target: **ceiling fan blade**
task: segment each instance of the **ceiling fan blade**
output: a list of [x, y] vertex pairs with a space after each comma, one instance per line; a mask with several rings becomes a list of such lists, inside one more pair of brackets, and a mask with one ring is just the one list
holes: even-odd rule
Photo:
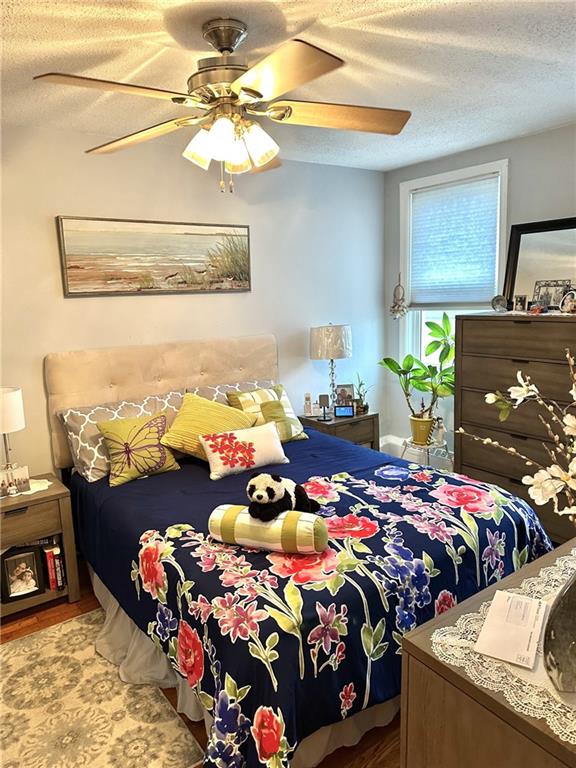
[[253, 166], [249, 173], [251, 174], [255, 174], [275, 169], [282, 166], [281, 160], [276, 156], [263, 166]]
[[401, 131], [411, 115], [410, 111], [359, 106], [305, 101], [281, 100], [269, 105], [266, 112], [267, 116], [275, 122], [333, 129], [379, 133], [395, 135]]
[[101, 154], [113, 152], [135, 144], [153, 139], [177, 130], [188, 125], [194, 125], [205, 118], [176, 118], [125, 136], [110, 142], [91, 148], [85, 152], [89, 154]]
[[42, 75], [34, 76], [33, 80], [43, 80], [51, 83], [78, 86], [133, 95], [137, 95], [164, 100], [175, 101], [181, 104], [183, 99], [189, 102], [200, 103], [195, 99], [184, 93], [177, 92], [153, 88], [137, 85], [68, 74], [58, 73], [47, 73]]
[[249, 69], [233, 82], [231, 88], [240, 97], [244, 88], [251, 96], [255, 91], [261, 101], [268, 101], [340, 67], [344, 64], [343, 60], [311, 44], [295, 39], [284, 44]]

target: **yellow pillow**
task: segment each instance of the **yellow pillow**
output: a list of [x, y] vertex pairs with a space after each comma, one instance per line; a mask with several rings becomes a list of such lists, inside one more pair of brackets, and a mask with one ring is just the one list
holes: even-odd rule
[[230, 405], [256, 418], [255, 425], [261, 425], [272, 421], [276, 421], [282, 442], [293, 440], [299, 440], [308, 439], [303, 427], [296, 415], [283, 385], [277, 385], [270, 388], [265, 388], [244, 392], [227, 392], [226, 396]]
[[208, 460], [198, 436], [214, 433], [219, 433], [252, 427], [256, 418], [231, 407], [187, 392], [184, 396], [182, 405], [170, 428], [161, 439], [162, 445], [178, 450], [204, 460]]
[[103, 437], [110, 461], [110, 471], [109, 482], [110, 486], [117, 486], [144, 476], [180, 469], [170, 450], [161, 444], [161, 440], [166, 430], [166, 415], [158, 413], [135, 418], [117, 419], [100, 422], [96, 425]]

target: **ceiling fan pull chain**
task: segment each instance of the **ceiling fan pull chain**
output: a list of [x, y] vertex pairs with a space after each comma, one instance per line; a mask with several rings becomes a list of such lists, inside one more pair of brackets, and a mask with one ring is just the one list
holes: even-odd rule
[[235, 187], [232, 174], [230, 172], [229, 175], [229, 193], [233, 194], [234, 192]]
[[222, 193], [225, 192], [226, 186], [224, 176], [224, 161], [221, 161], [220, 166], [220, 190]]

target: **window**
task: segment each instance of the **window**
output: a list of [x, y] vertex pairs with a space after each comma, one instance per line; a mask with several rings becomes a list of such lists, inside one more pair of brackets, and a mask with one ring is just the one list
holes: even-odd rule
[[507, 159], [457, 171], [409, 181], [400, 185], [401, 247], [401, 269], [410, 310], [406, 324], [405, 351], [423, 357], [427, 339], [426, 320], [439, 321], [446, 310], [452, 322], [457, 313], [487, 310], [501, 282], [504, 258], [506, 231], [505, 221], [507, 190]]

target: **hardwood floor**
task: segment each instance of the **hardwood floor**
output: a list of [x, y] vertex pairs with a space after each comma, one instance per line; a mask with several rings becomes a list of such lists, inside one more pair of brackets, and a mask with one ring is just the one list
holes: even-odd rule
[[[0, 644], [29, 634], [98, 608], [99, 605], [92, 591], [86, 567], [81, 563], [79, 568], [81, 595], [80, 602], [68, 603], [66, 598], [43, 606], [12, 615], [4, 619], [0, 628]], [[357, 746], [338, 749], [326, 758], [317, 768], [400, 768], [400, 746], [399, 717], [397, 716], [388, 726], [374, 729], [365, 735]], [[181, 714], [181, 718], [201, 746], [205, 747], [207, 739], [204, 724], [190, 721], [186, 716]], [[164, 689], [164, 693], [175, 709], [176, 703], [176, 689]]]

